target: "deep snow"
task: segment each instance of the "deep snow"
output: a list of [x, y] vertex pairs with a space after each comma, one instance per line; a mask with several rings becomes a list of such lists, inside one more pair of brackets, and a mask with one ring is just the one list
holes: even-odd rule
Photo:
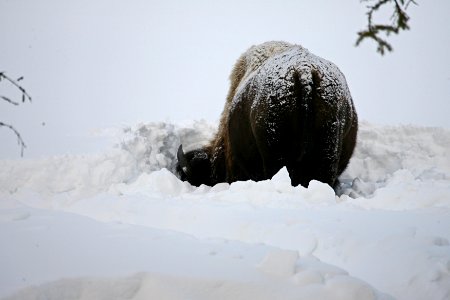
[[307, 188], [290, 186], [287, 172], [284, 168], [270, 180], [259, 182], [241, 182], [196, 188], [178, 180], [172, 173], [176, 151], [180, 142], [188, 150], [203, 144], [213, 135], [216, 125], [201, 121], [180, 124], [164, 123], [141, 124], [116, 133], [118, 145], [101, 153], [52, 157], [30, 160], [0, 160], [0, 297], [7, 299], [355, 299], [449, 299], [450, 292], [450, 130], [412, 126], [378, 126], [362, 122], [354, 157], [342, 178], [342, 195], [337, 197], [329, 186], [313, 180]]

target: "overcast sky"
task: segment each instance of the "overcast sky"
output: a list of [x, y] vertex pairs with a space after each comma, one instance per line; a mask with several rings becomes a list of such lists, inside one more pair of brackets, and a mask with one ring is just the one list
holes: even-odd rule
[[[411, 17], [411, 30], [390, 38], [395, 51], [382, 57], [375, 50], [375, 45], [368, 41], [355, 49], [356, 32], [366, 25], [365, 5], [358, 0], [293, 0], [249, 1], [241, 0], [205, 1], [93, 0], [0, 0], [0, 69], [12, 77], [25, 76], [22, 84], [33, 97], [33, 102], [14, 107], [0, 101], [0, 120], [14, 125], [22, 134], [28, 146], [24, 157], [31, 157], [97, 150], [96, 138], [86, 139], [95, 129], [133, 125], [139, 122], [174, 121], [201, 119], [216, 121], [221, 113], [228, 87], [228, 76], [233, 64], [242, 52], [252, 45], [271, 40], [282, 40], [302, 45], [318, 55], [334, 62], [346, 76], [360, 119], [381, 124], [409, 124], [450, 127], [450, 0], [418, 1], [419, 6], [411, 5], [408, 12]], [[17, 158], [21, 155], [14, 135], [5, 128], [0, 128], [0, 158]], [[0, 82], [0, 93], [20, 100], [20, 95]]]

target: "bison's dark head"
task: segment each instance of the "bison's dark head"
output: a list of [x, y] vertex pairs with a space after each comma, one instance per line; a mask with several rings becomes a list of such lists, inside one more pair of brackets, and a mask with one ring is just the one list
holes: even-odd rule
[[177, 153], [177, 157], [178, 161], [176, 166], [176, 170], [180, 177], [182, 181], [187, 181], [191, 184], [195, 186], [200, 186], [201, 184], [212, 185], [211, 175], [212, 173], [211, 166], [211, 162], [208, 153], [203, 149], [193, 150], [186, 153], [183, 152], [182, 145], [180, 145]]

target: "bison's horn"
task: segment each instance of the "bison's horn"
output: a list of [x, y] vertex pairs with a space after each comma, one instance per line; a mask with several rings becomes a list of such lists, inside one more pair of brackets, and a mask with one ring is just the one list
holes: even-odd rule
[[182, 146], [183, 145], [180, 145], [177, 152], [177, 157], [179, 165], [181, 166], [184, 171], [187, 169], [188, 163], [185, 156]]

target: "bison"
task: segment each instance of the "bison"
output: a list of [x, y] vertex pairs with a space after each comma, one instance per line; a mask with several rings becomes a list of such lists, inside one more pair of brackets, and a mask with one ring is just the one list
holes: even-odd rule
[[203, 184], [211, 186], [221, 182], [231, 182], [243, 180], [261, 181], [273, 177], [282, 167], [286, 166], [293, 186], [301, 185], [307, 187], [311, 179], [318, 180], [336, 188], [338, 184], [338, 177], [345, 169], [352, 155], [355, 146], [358, 126], [357, 116], [351, 96], [344, 76], [334, 64], [311, 53], [304, 47], [284, 42], [267, 42], [248, 49], [236, 62], [230, 76], [231, 83], [217, 133], [209, 144], [201, 148], [184, 153], [182, 146], [178, 148], [176, 170], [181, 179], [197, 186]]

